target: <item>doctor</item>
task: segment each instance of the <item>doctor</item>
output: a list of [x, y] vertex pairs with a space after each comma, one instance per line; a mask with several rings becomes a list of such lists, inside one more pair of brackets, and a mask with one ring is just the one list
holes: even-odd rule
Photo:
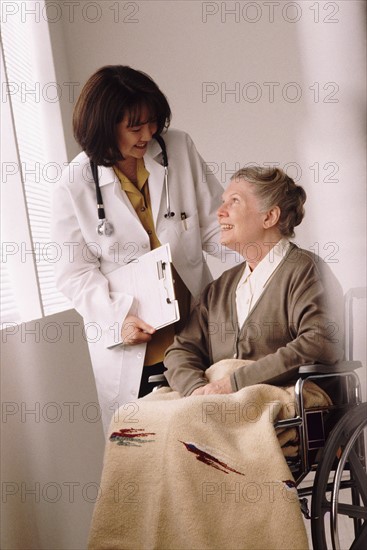
[[[219, 242], [219, 228], [216, 218], [216, 211], [221, 202], [222, 187], [206, 166], [188, 135], [178, 130], [169, 130], [171, 111], [166, 98], [149, 76], [126, 66], [105, 66], [90, 77], [83, 89], [75, 107], [73, 119], [74, 136], [83, 150], [70, 164], [54, 191], [53, 238], [62, 248], [61, 260], [56, 264], [57, 286], [71, 301], [84, 320], [105, 431], [113, 414], [123, 404], [127, 404], [151, 391], [148, 376], [163, 372], [163, 356], [179, 327], [172, 325], [156, 331], [132, 313], [133, 298], [129, 294], [110, 292], [108, 278], [110, 273], [162, 244], [170, 243], [174, 270], [176, 293], [180, 307], [182, 325], [188, 315], [191, 296], [197, 296], [211, 279], [202, 251], [225, 258]], [[97, 201], [95, 180], [99, 183], [100, 195]], [[127, 405], [125, 413], [130, 414], [133, 409]]]

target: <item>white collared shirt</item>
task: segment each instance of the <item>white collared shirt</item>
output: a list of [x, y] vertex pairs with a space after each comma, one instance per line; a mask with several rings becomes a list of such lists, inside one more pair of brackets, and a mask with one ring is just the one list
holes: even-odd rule
[[239, 325], [241, 328], [254, 305], [260, 297], [275, 271], [289, 249], [290, 243], [288, 239], [282, 238], [269, 252], [260, 262], [252, 272], [247, 261], [243, 274], [236, 288], [236, 302], [237, 314]]

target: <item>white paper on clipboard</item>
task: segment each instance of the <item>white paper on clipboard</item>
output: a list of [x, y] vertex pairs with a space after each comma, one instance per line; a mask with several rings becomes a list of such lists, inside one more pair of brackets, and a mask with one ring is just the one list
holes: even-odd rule
[[171, 265], [172, 259], [169, 244], [165, 244], [137, 258], [126, 265], [106, 274], [111, 292], [122, 292], [134, 296], [134, 302], [130, 312], [143, 320], [150, 325], [157, 329], [173, 323], [180, 319], [179, 307], [175, 295]]

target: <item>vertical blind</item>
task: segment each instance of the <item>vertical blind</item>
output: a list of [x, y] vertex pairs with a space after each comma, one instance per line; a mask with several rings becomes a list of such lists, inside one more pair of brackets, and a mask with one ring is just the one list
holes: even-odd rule
[[[43, 123], [45, 101], [40, 83], [37, 79], [37, 65], [42, 61], [36, 57], [43, 54], [35, 48], [34, 32], [42, 32], [43, 27], [35, 29], [31, 25], [8, 16], [6, 23], [2, 25], [2, 42], [4, 54], [7, 81], [7, 87], [2, 87], [7, 93], [3, 100], [11, 101], [14, 118], [15, 134], [20, 158], [22, 179], [23, 181], [35, 261], [44, 315], [48, 315], [71, 307], [69, 302], [55, 287], [53, 258], [48, 255], [50, 237], [52, 184], [47, 176], [47, 164], [53, 160], [48, 158], [44, 140], [49, 139], [45, 134]], [[2, 262], [1, 277], [1, 322], [22, 320], [16, 312], [16, 292], [6, 268], [6, 263]], [[50, 123], [50, 132], [52, 132], [52, 120]], [[29, 255], [33, 251], [25, 251]], [[9, 205], [2, 205], [3, 209]]]

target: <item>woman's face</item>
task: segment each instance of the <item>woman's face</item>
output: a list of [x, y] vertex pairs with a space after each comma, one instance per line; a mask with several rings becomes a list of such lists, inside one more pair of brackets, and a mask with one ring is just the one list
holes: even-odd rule
[[222, 197], [223, 201], [222, 205], [217, 212], [218, 220], [221, 227], [221, 243], [231, 249], [241, 251], [247, 248], [249, 244], [261, 242], [264, 238], [264, 221], [266, 213], [260, 213], [260, 204], [249, 183], [242, 179], [233, 179], [229, 184]]
[[146, 151], [149, 142], [158, 129], [156, 120], [151, 117], [147, 109], [143, 107], [141, 111], [141, 117], [138, 125], [129, 127], [128, 122], [129, 118], [127, 114], [118, 125], [117, 123], [117, 139], [118, 147], [124, 159], [132, 157], [137, 159], [142, 158]]

